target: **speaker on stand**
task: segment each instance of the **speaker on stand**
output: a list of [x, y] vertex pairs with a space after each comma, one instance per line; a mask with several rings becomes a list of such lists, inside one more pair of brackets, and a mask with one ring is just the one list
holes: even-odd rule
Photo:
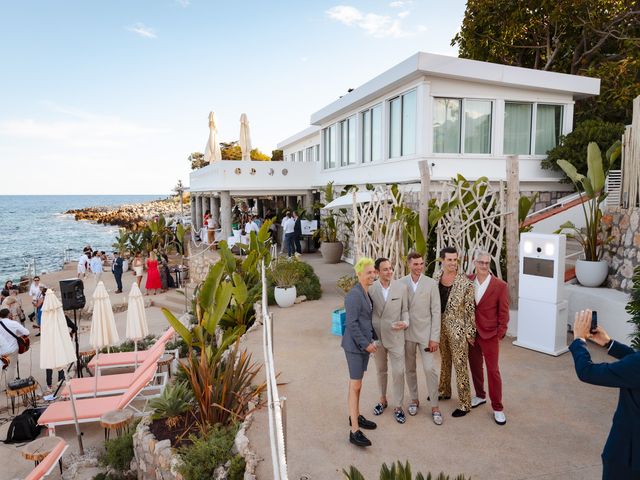
[[59, 281], [62, 300], [63, 310], [73, 310], [73, 316], [75, 328], [75, 341], [77, 364], [77, 373], [78, 377], [82, 377], [82, 370], [83, 366], [79, 351], [79, 343], [77, 311], [83, 309], [86, 303], [86, 299], [84, 293], [84, 287], [82, 279], [73, 278]]

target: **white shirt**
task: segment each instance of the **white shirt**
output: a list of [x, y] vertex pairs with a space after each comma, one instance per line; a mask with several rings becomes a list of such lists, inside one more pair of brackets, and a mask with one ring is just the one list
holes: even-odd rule
[[87, 267], [88, 259], [87, 255], [83, 253], [79, 258], [78, 263], [77, 270], [80, 274], [85, 272]]
[[94, 273], [98, 273], [103, 272], [102, 263], [102, 261], [100, 257], [92, 257], [91, 261], [90, 259], [90, 263], [91, 271]]
[[478, 280], [477, 275], [474, 281], [475, 299], [476, 304], [478, 304], [482, 298], [488, 287], [490, 283], [491, 277], [490, 273], [485, 280], [481, 284]]
[[419, 284], [420, 280], [421, 279], [423, 275], [420, 275], [417, 282], [415, 282], [414, 283], [413, 278], [411, 275], [410, 278], [414, 294], [417, 290], [417, 288]]
[[380, 285], [385, 303], [387, 301], [390, 290], [391, 284], [390, 282], [389, 285], [386, 289], [380, 282]]
[[255, 231], [257, 233], [259, 232], [259, 228], [255, 221], [250, 221], [252, 222], [248, 222], [245, 226], [245, 231], [247, 235], [249, 235], [251, 231]]
[[[17, 336], [25, 335], [29, 335], [29, 331], [25, 328], [19, 323], [7, 318], [5, 318], [0, 320], [5, 326]], [[0, 336], [4, 339], [3, 343], [8, 345], [9, 349], [8, 353], [14, 352], [18, 350], [18, 344], [16, 339], [8, 332], [0, 326]]]
[[0, 335], [0, 355], [5, 355], [13, 353], [13, 352], [11, 344], [6, 340], [4, 336]]
[[295, 224], [295, 220], [292, 218], [285, 217], [282, 222], [282, 224], [283, 230], [285, 234], [290, 233], [294, 233]]
[[30, 287], [29, 292], [29, 296], [31, 296], [33, 300], [35, 300], [41, 295], [40, 286], [35, 284], [35, 282], [33, 282]]

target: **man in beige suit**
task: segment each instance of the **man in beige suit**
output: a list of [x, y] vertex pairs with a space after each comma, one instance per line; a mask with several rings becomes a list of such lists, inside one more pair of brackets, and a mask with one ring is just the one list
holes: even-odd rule
[[407, 258], [410, 273], [400, 280], [407, 288], [409, 303], [409, 327], [405, 332], [405, 359], [406, 377], [411, 399], [408, 409], [409, 415], [417, 415], [419, 404], [416, 365], [416, 348], [419, 352], [426, 380], [431, 408], [432, 419], [436, 425], [442, 425], [442, 415], [438, 406], [438, 385], [439, 375], [436, 368], [434, 356], [439, 347], [440, 337], [441, 313], [439, 292], [437, 282], [423, 274], [425, 264], [423, 256], [416, 252], [411, 252]]
[[392, 401], [394, 408], [394, 417], [398, 423], [403, 424], [407, 420], [402, 407], [404, 399], [404, 354], [405, 338], [404, 331], [409, 325], [408, 300], [406, 287], [399, 281], [392, 280], [394, 271], [390, 261], [385, 258], [380, 258], [375, 261], [374, 267], [379, 278], [375, 281], [370, 290], [373, 307], [372, 321], [374, 329], [379, 340], [379, 344], [374, 356], [378, 374], [378, 383], [380, 390], [380, 401], [374, 408], [374, 415], [380, 415], [387, 407], [387, 403], [388, 363], [391, 367]]

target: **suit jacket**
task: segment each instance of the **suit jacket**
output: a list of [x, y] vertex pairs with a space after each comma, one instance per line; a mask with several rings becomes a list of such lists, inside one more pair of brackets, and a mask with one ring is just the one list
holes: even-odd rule
[[640, 353], [625, 345], [614, 341], [609, 350], [609, 355], [619, 359], [618, 362], [593, 364], [585, 342], [576, 338], [569, 347], [574, 359], [576, 372], [579, 379], [584, 382], [595, 385], [618, 388], [620, 389], [617, 409], [614, 414], [611, 430], [602, 454], [603, 460], [607, 462], [625, 466], [634, 471], [640, 472]]
[[345, 298], [345, 307], [346, 313], [345, 330], [341, 344], [345, 351], [355, 353], [366, 353], [365, 349], [369, 345], [377, 338], [372, 325], [372, 305], [369, 296], [358, 282], [348, 293]]
[[412, 283], [410, 274], [402, 278], [401, 281], [406, 287], [408, 293], [409, 305], [409, 318], [410, 322], [409, 327], [405, 332], [405, 340], [427, 345], [429, 341], [440, 342], [441, 319], [441, 309], [440, 300], [437, 282], [426, 276], [422, 275], [415, 293], [414, 294]]
[[[475, 316], [477, 335], [484, 339], [490, 339], [497, 335], [500, 340], [506, 335], [509, 318], [509, 299], [507, 283], [491, 274], [489, 284], [479, 303], [475, 303]], [[469, 277], [473, 281], [477, 276], [473, 275]]]
[[[442, 328], [446, 331], [450, 339], [458, 337], [469, 339], [475, 339], [476, 334], [475, 315], [475, 300], [473, 284], [466, 275], [462, 273], [458, 273], [455, 278], [448, 299], [447, 305], [444, 314], [442, 314], [441, 323]], [[442, 269], [434, 275], [434, 280], [439, 284], [443, 271]]]
[[391, 280], [389, 293], [386, 302], [378, 279], [372, 286], [369, 291], [373, 304], [373, 312], [372, 319], [373, 327], [377, 337], [381, 340], [383, 346], [389, 350], [400, 349], [404, 350], [405, 330], [394, 330], [391, 325], [395, 322], [402, 321], [407, 325], [411, 324], [409, 321], [408, 298], [406, 288], [402, 282], [397, 280]]
[[123, 258], [119, 256], [114, 259], [114, 261], [112, 267], [112, 272], [115, 274], [122, 274], [123, 272]]

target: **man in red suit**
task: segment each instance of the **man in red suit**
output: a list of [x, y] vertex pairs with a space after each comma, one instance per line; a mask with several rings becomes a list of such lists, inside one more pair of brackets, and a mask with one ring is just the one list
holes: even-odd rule
[[495, 420], [498, 425], [505, 425], [506, 419], [502, 403], [502, 385], [499, 367], [499, 343], [506, 335], [509, 318], [509, 307], [508, 288], [505, 282], [492, 275], [490, 271], [491, 257], [487, 252], [478, 252], [475, 257], [475, 274], [470, 278], [474, 281], [475, 299], [475, 316], [477, 332], [475, 343], [469, 347], [469, 362], [476, 396], [472, 398], [472, 409], [486, 403], [486, 394], [484, 389], [483, 358], [487, 368], [488, 388]]

